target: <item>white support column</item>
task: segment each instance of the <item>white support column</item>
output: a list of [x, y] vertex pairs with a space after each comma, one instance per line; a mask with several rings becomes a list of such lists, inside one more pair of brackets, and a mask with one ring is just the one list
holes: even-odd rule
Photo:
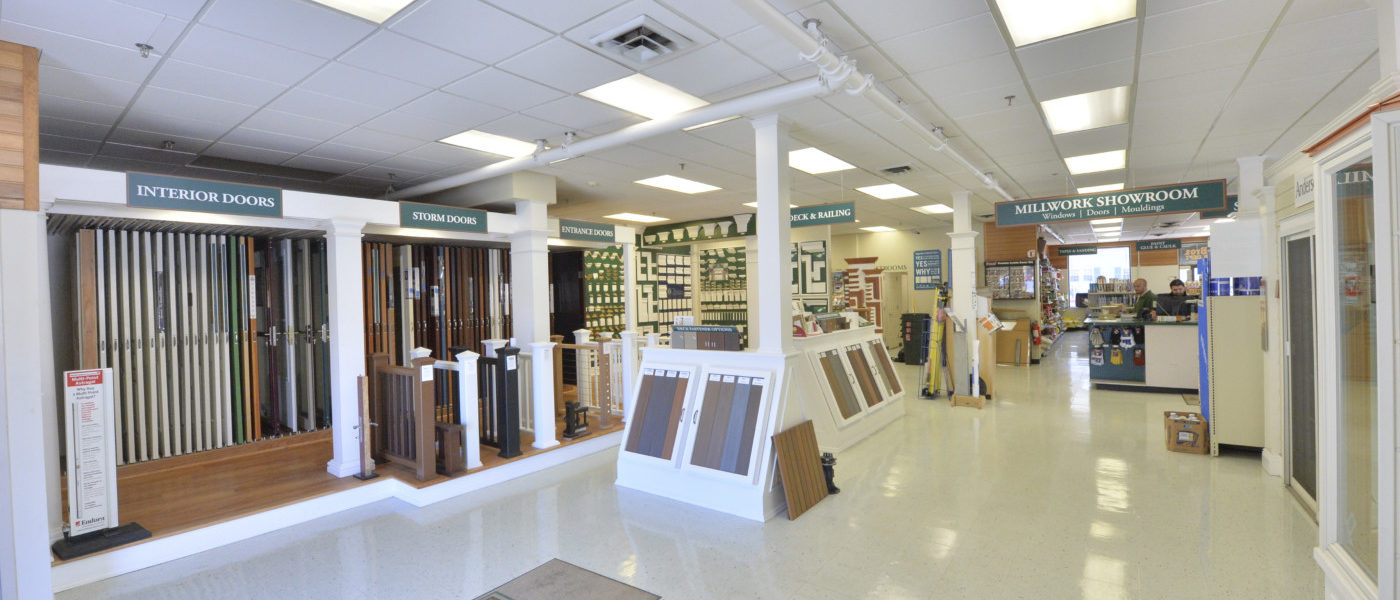
[[543, 449], [560, 445], [553, 426], [555, 422], [554, 401], [554, 379], [553, 350], [555, 342], [532, 342], [528, 345], [531, 355], [531, 372], [533, 396], [530, 403], [533, 412], [534, 436], [533, 447]]
[[972, 360], [964, 349], [972, 347], [971, 341], [975, 340], [976, 255], [976, 240], [978, 233], [972, 229], [972, 211], [970, 202], [971, 192], [962, 190], [953, 192], [954, 231], [948, 234], [951, 239], [948, 265], [951, 288], [950, 302], [953, 318], [964, 326], [963, 336], [971, 336], [958, 346], [957, 361], [953, 368], [955, 393], [970, 394], [968, 375]]
[[758, 326], [750, 331], [751, 344], [761, 353], [786, 355], [794, 349], [791, 339], [790, 190], [791, 175], [788, 166], [788, 125], [776, 112], [752, 119], [755, 132], [755, 152], [757, 211], [756, 237], [758, 268], [749, 275], [758, 279], [757, 298], [750, 298], [751, 314], [758, 313]]
[[[39, 311], [39, 336], [32, 340], [40, 361], [41, 373], [51, 374], [40, 381], [42, 395], [44, 399], [42, 415], [44, 421], [45, 443], [44, 450], [46, 463], [55, 467], [60, 464], [60, 447], [65, 441], [61, 435], [57, 435], [59, 428], [59, 413], [63, 399], [58, 397], [60, 390], [57, 383], [61, 374], [56, 371], [53, 332], [53, 312], [50, 308]], [[60, 540], [65, 525], [62, 514], [61, 476], [58, 467], [46, 470], [45, 484], [47, 497], [49, 536], [50, 543]], [[46, 243], [43, 251], [35, 255], [39, 261], [38, 272], [41, 284], [36, 288], [39, 307], [52, 307], [52, 283], [50, 279], [50, 259]], [[36, 224], [40, 240], [48, 241], [47, 220], [41, 217]], [[40, 213], [47, 216], [54, 200], [40, 198]], [[0, 340], [5, 339], [4, 335], [0, 333]]]
[[455, 355], [459, 370], [458, 382], [459, 392], [459, 422], [463, 424], [465, 431], [465, 456], [467, 469], [481, 468], [482, 464], [480, 453], [480, 429], [479, 414], [480, 404], [478, 383], [478, 354], [467, 349]]
[[624, 388], [623, 397], [628, 399], [624, 405], [625, 411], [630, 409], [631, 395], [638, 371], [638, 339], [636, 330], [627, 330], [620, 333], [622, 344], [622, 362], [624, 370]]
[[327, 471], [339, 478], [360, 473], [359, 404], [357, 378], [364, 374], [365, 368], [362, 261], [362, 232], [366, 222], [357, 220], [331, 219], [323, 223], [326, 232], [328, 281], [331, 378], [333, 458], [327, 465]]
[[511, 236], [511, 297], [514, 338], [518, 347], [525, 348], [533, 342], [548, 341], [549, 307], [548, 239], [549, 231], [546, 203], [532, 200], [515, 200], [518, 230]]
[[636, 273], [636, 245], [630, 241], [622, 244], [624, 283], [623, 289], [624, 301], [624, 330], [636, 330], [638, 321], [637, 308]]
[[51, 356], [47, 372], [41, 346], [36, 348], [32, 341], [50, 338], [52, 332], [42, 330], [49, 321], [43, 314], [50, 305], [35, 301], [34, 291], [44, 289], [45, 274], [39, 272], [45, 261], [35, 259], [48, 254], [43, 212], [0, 209], [0, 271], [0, 340], [6, 342], [0, 346], [0, 598], [48, 598], [52, 596], [51, 555], [48, 548], [50, 516], [47, 479], [56, 477], [59, 470], [45, 449], [53, 442], [46, 438], [60, 435], [56, 426], [46, 429], [44, 412], [54, 409]]
[[[1261, 243], [1262, 274], [1265, 282], [1264, 294], [1266, 338], [1269, 342], [1264, 357], [1266, 375], [1263, 382], [1264, 414], [1264, 447], [1261, 453], [1261, 463], [1268, 475], [1283, 477], [1284, 417], [1288, 410], [1283, 383], [1278, 375], [1284, 372], [1270, 370], [1283, 365], [1283, 321], [1286, 317], [1283, 312], [1280, 295], [1283, 291], [1279, 260], [1281, 250], [1276, 221], [1274, 186], [1261, 186], [1254, 189], [1257, 209], [1254, 216], [1257, 220]], [[1238, 213], [1245, 213], [1242, 207]]]

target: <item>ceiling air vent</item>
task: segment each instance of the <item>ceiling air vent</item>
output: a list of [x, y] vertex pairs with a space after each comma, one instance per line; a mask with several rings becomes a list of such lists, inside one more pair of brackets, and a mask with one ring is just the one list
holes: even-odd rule
[[881, 169], [885, 173], [891, 175], [901, 175], [910, 171], [911, 167], [907, 165], [900, 165], [902, 166], [897, 166]]
[[693, 45], [693, 41], [647, 15], [641, 15], [591, 38], [590, 42], [603, 53], [617, 56], [635, 64], [651, 64], [683, 50]]

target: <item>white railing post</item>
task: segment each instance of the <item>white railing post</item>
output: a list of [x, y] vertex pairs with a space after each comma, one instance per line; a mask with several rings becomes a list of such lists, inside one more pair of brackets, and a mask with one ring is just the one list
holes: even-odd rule
[[646, 342], [645, 347], [655, 347], [659, 346], [659, 333], [648, 333], [645, 338]]
[[490, 358], [495, 358], [497, 354], [496, 350], [507, 345], [508, 341], [504, 339], [488, 339], [482, 341], [483, 347], [483, 356]]
[[532, 400], [533, 399], [532, 358], [530, 353], [521, 351], [517, 355], [518, 359], [517, 384], [517, 408], [521, 431], [528, 431], [534, 434], [534, 418]]
[[459, 353], [455, 356], [458, 373], [459, 421], [465, 428], [465, 456], [467, 469], [483, 467], [480, 456], [480, 401], [478, 385], [478, 366], [477, 361], [479, 357], [477, 353], [467, 350]]
[[620, 393], [623, 398], [630, 398], [637, 373], [638, 363], [638, 343], [637, 332], [628, 330], [621, 332], [623, 374], [624, 388]]
[[554, 342], [534, 342], [529, 344], [531, 352], [531, 365], [532, 393], [531, 404], [533, 408], [534, 434], [533, 447], [542, 449], [559, 445], [554, 426], [554, 397], [553, 352]]

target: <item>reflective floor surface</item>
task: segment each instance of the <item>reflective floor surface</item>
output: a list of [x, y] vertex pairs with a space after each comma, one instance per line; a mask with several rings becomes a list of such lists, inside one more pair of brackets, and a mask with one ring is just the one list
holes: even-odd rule
[[[949, 407], [948, 402], [907, 398], [908, 416], [838, 456], [837, 480], [842, 489], [793, 522], [781, 516], [764, 525], [613, 486], [615, 450], [423, 509], [390, 500], [64, 593], [58, 598], [328, 598], [472, 598], [556, 557], [672, 599], [1034, 598], [1043, 599], [1206, 598], [1322, 598], [1322, 577], [1311, 557], [1317, 527], [1277, 479], [1264, 474], [1257, 453], [1211, 457], [1167, 452], [1164, 444], [1163, 411], [1189, 409], [1179, 395], [1089, 390], [1085, 333], [1060, 339], [1040, 366], [997, 368], [997, 398], [983, 410]], [[919, 390], [917, 368], [901, 366], [908, 390]]]

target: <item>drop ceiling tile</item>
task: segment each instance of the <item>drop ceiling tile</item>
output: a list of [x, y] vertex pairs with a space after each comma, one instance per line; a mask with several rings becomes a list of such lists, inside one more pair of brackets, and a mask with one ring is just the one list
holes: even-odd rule
[[204, 155], [260, 163], [277, 165], [293, 157], [297, 154], [258, 147], [246, 146], [224, 142], [220, 142], [204, 150], [201, 154]]
[[204, 67], [171, 58], [159, 68], [150, 82], [151, 86], [182, 92], [195, 94], [243, 104], [259, 106], [267, 103], [287, 89], [283, 84]]
[[851, 58], [862, 73], [873, 75], [878, 82], [890, 81], [904, 76], [905, 74], [900, 67], [889, 60], [874, 46], [866, 46], [847, 51], [846, 55]]
[[377, 183], [394, 183], [395, 187], [402, 187], [407, 182], [430, 174], [425, 171], [416, 171], [408, 169], [402, 169], [386, 166], [381, 163], [368, 166], [350, 173], [347, 177], [357, 177]]
[[364, 148], [370, 148], [390, 154], [397, 154], [420, 146], [425, 142], [423, 140], [362, 128], [355, 128], [329, 140], [333, 143]]
[[440, 121], [429, 118], [397, 111], [391, 111], [362, 124], [363, 128], [392, 133], [427, 140], [439, 140], [463, 131], [463, 127], [459, 124]]
[[1322, 74], [1341, 70], [1350, 71], [1367, 60], [1377, 47], [1374, 43], [1364, 43], [1334, 46], [1308, 54], [1257, 60], [1246, 76], [1242, 89], [1266, 86], [1280, 81], [1307, 76], [1316, 77]]
[[129, 104], [139, 87], [136, 83], [93, 75], [49, 66], [41, 65], [39, 71], [41, 93], [115, 106], [125, 106]]
[[118, 128], [111, 132], [106, 141], [130, 145], [161, 149], [166, 141], [174, 142], [174, 150], [189, 153], [197, 153], [212, 143], [210, 139], [195, 138], [167, 133], [152, 132], [126, 128]]
[[597, 102], [577, 96], [568, 96], [522, 111], [523, 114], [566, 126], [578, 130], [582, 130], [596, 125], [624, 120], [633, 123], [642, 122], [642, 118]]
[[110, 125], [97, 124], [45, 116], [40, 117], [40, 133], [76, 138], [101, 140], [111, 129]]
[[1035, 79], [1063, 72], [1088, 68], [1120, 60], [1132, 60], [1136, 53], [1138, 21], [1134, 19], [1121, 23], [1074, 34], [1019, 48], [1016, 53], [1028, 79]]
[[445, 86], [441, 90], [457, 95], [487, 103], [495, 106], [518, 110], [535, 106], [566, 95], [557, 90], [495, 68], [487, 68], [452, 84]]
[[[427, 159], [406, 153], [401, 154], [379, 161], [376, 165], [398, 173], [412, 172], [417, 173], [433, 173], [443, 169], [456, 166], [453, 162]], [[411, 181], [412, 178], [400, 177], [405, 181]], [[422, 147], [418, 146], [415, 150]]]
[[391, 157], [394, 153], [368, 148], [358, 147], [332, 143], [324, 143], [308, 151], [303, 155], [364, 164], [373, 163]]
[[1003, 110], [1007, 108], [1006, 96], [1014, 96], [1012, 103], [1018, 105], [1025, 105], [1029, 100], [1029, 95], [1021, 82], [968, 93], [952, 85], [944, 84], [936, 88], [924, 87], [929, 95], [943, 112], [955, 120], [955, 124], [961, 127], [963, 119], [976, 115]]
[[372, 32], [376, 27], [369, 22], [316, 3], [279, 0], [216, 0], [200, 19], [201, 23], [324, 58], [335, 57]]
[[214, 124], [231, 127], [245, 119], [258, 109], [254, 106], [225, 101], [215, 98], [148, 86], [138, 97], [132, 107], [133, 112], [140, 111], [186, 118], [194, 120], [206, 120]]
[[493, 64], [548, 39], [551, 34], [547, 31], [477, 0], [428, 0], [401, 17], [389, 27], [394, 31], [434, 45], [486, 64]]
[[988, 14], [988, 3], [984, 0], [941, 0], [934, 2], [908, 2], [901, 0], [836, 0], [835, 4], [846, 14], [874, 41], [882, 41], [915, 32], [922, 29], [946, 24], [983, 14]]
[[198, 139], [214, 140], [220, 137], [231, 128], [229, 125], [219, 124], [203, 119], [192, 119], [149, 110], [136, 106], [118, 123], [120, 127], [156, 133], [162, 133]]
[[557, 145], [568, 128], [564, 126], [519, 114], [513, 114], [476, 127], [483, 131], [526, 141], [532, 141], [538, 139], [548, 139], [551, 145]]
[[498, 66], [503, 70], [570, 93], [577, 93], [632, 74], [631, 70], [562, 38], [555, 38], [502, 62]]
[[501, 157], [439, 142], [434, 142], [403, 153], [399, 156], [450, 165], [449, 170], [463, 170], [487, 165], [502, 160]]
[[135, 160], [121, 157], [95, 156], [85, 166], [95, 169], [115, 171], [131, 171], [166, 174], [173, 174], [181, 165], [170, 163], [163, 163]]
[[1130, 58], [1089, 68], [1059, 73], [1030, 81], [1031, 89], [1035, 92], [1037, 100], [1042, 101], [1089, 92], [1131, 85], [1133, 78], [1134, 61]]
[[299, 82], [327, 61], [307, 53], [292, 50], [197, 23], [178, 47], [179, 59], [203, 66], [289, 85]]
[[269, 149], [275, 151], [295, 154], [299, 154], [319, 144], [317, 140], [276, 133], [247, 127], [240, 127], [230, 131], [220, 139], [221, 143], [225, 142], [245, 146]]
[[346, 125], [272, 109], [263, 109], [253, 115], [242, 124], [243, 127], [281, 133], [292, 136], [316, 140], [325, 140], [351, 128]]
[[[772, 71], [755, 61], [743, 55], [725, 42], [718, 41], [701, 48], [690, 51], [676, 58], [643, 71], [650, 77], [697, 96], [704, 96], [745, 83], [773, 75]], [[715, 67], [723, 64], [722, 68]]]
[[48, 164], [81, 167], [86, 167], [91, 155], [84, 153], [73, 153], [41, 148], [39, 152], [39, 159], [42, 164]]
[[369, 105], [385, 109], [395, 108], [430, 91], [429, 88], [399, 79], [378, 74], [340, 63], [330, 63], [300, 84], [299, 88], [343, 98], [354, 98], [357, 103]]
[[1007, 45], [989, 11], [979, 15], [944, 25], [929, 28], [878, 43], [891, 58], [909, 72], [924, 71], [983, 56], [1007, 51]]
[[340, 174], [345, 174], [361, 168], [364, 164], [330, 159], [306, 155], [302, 155], [290, 159], [282, 163], [283, 166]]
[[1168, 78], [1148, 81], [1139, 81], [1137, 92], [1138, 102], [1141, 103], [1145, 100], [1167, 100], [1180, 97], [1184, 93], [1194, 93], [1204, 90], [1218, 90], [1222, 92], [1233, 90], [1243, 76], [1245, 67], [1241, 65], [1215, 69], [1203, 69]]
[[1264, 38], [1265, 32], [1255, 32], [1206, 42], [1189, 46], [1177, 46], [1161, 52], [1143, 54], [1140, 61], [1138, 81], [1148, 81], [1178, 76], [1199, 70], [1202, 66], [1221, 67], [1246, 64], [1251, 60]]
[[380, 108], [346, 100], [341, 97], [317, 93], [298, 87], [287, 92], [266, 106], [271, 109], [323, 121], [329, 121], [344, 126], [357, 125], [386, 112]]
[[108, 0], [89, 1], [75, 0], [46, 0], [39, 2], [17, 2], [7, 3], [4, 19], [43, 29], [116, 46], [126, 46], [149, 40], [164, 18], [162, 14]]
[[480, 63], [387, 30], [380, 30], [339, 58], [341, 62], [429, 87], [437, 88], [477, 71], [485, 66]]
[[609, 10], [623, 1], [621, 0], [573, 0], [561, 3], [537, 2], [515, 2], [508, 0], [494, 0], [497, 6], [522, 18], [556, 33], [561, 33], [579, 23], [583, 22]]
[[46, 94], [39, 94], [39, 109], [41, 115], [100, 124], [115, 124], [125, 107], [90, 102], [62, 96], [57, 96]]
[[1242, 34], [1268, 30], [1280, 15], [1286, 0], [1233, 0], [1228, 2], [1213, 2], [1163, 14], [1148, 17], [1144, 25], [1141, 52], [1147, 54], [1212, 41]]
[[972, 92], [993, 88], [1019, 84], [1021, 80], [1021, 76], [1009, 53], [998, 53], [938, 68], [911, 74], [910, 79], [930, 90], [954, 86], [961, 92]]
[[45, 134], [40, 134], [40, 149], [86, 154], [90, 155], [96, 153], [101, 144], [99, 140], [76, 138]]
[[145, 79], [158, 62], [158, 58], [143, 59], [134, 46], [115, 46], [54, 32], [5, 20], [0, 22], [0, 39], [35, 47], [41, 50], [40, 64], [83, 73], [99, 75], [108, 78], [139, 83]]
[[195, 157], [193, 153], [163, 150], [158, 148], [120, 144], [108, 142], [104, 144], [98, 156], [134, 160], [163, 164], [184, 165]]
[[766, 26], [754, 26], [725, 40], [743, 53], [768, 68], [778, 72], [802, 66], [805, 62], [793, 45], [780, 37]]
[[1306, 54], [1323, 50], [1342, 42], [1347, 44], [1362, 43], [1376, 44], [1378, 30], [1376, 26], [1377, 16], [1374, 10], [1363, 10], [1342, 13], [1301, 22], [1286, 23], [1280, 26], [1261, 55], [1261, 59]]
[[480, 124], [500, 118], [510, 113], [511, 111], [444, 92], [432, 92], [400, 107], [398, 112], [429, 118], [446, 123], [456, 124], [458, 132], [473, 128]]

